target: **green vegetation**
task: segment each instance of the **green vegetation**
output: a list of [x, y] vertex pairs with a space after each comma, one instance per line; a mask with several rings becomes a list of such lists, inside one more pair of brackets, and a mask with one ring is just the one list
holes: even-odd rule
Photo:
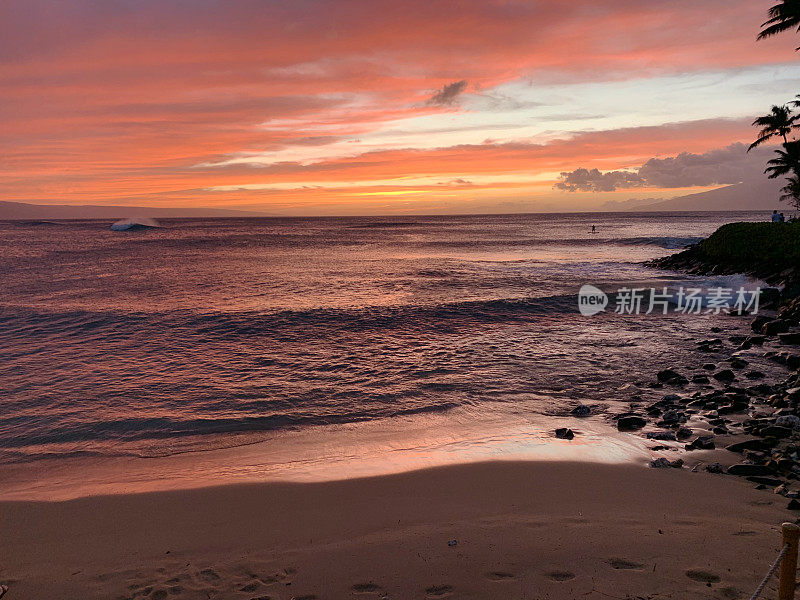
[[800, 263], [800, 222], [786, 223], [760, 223], [733, 223], [722, 226], [709, 237], [700, 243], [700, 251], [702, 255], [713, 262], [730, 264], [736, 263], [746, 266], [768, 265], [777, 271], [790, 268], [797, 268]]
[[[800, 210], [800, 140], [788, 138], [794, 131], [800, 128], [800, 114], [795, 114], [791, 107], [800, 108], [800, 94], [788, 104], [772, 106], [770, 113], [754, 120], [753, 125], [760, 128], [757, 139], [749, 146], [748, 151], [774, 138], [783, 139], [782, 149], [776, 151], [777, 157], [769, 161], [765, 171], [770, 179], [787, 176], [787, 185], [783, 188], [780, 200], [788, 202]], [[762, 24], [762, 30], [756, 39], [761, 40], [786, 31], [795, 30], [800, 31], [800, 0], [782, 0], [768, 10], [769, 19]]]

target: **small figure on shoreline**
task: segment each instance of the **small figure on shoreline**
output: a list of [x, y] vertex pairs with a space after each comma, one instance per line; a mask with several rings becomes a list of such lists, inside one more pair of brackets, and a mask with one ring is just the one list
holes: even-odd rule
[[772, 217], [771, 215], [771, 220], [774, 224], [775, 223], [780, 221], [780, 215], [779, 215], [777, 210], [773, 210]]
[[590, 233], [594, 234], [597, 233], [596, 226], [597, 225], [593, 225], [592, 224]]

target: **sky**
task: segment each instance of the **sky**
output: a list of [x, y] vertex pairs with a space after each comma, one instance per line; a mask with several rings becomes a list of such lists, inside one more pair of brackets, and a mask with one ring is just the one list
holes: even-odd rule
[[746, 155], [744, 148], [755, 138], [752, 119], [793, 98], [800, 82], [796, 36], [790, 33], [760, 42], [754, 40], [773, 0], [481, 0], [325, 1], [291, 0], [4, 0], [0, 5], [0, 200], [41, 203], [235, 208], [289, 215], [515, 212], [587, 210], [633, 198], [667, 198], [719, 187], [763, 170], [764, 152]]

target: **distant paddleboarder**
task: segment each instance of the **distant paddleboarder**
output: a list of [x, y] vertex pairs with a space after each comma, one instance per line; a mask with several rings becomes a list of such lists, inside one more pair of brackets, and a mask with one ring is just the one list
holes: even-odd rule
[[597, 233], [596, 226], [597, 225], [593, 225], [592, 224], [590, 233], [594, 234]]

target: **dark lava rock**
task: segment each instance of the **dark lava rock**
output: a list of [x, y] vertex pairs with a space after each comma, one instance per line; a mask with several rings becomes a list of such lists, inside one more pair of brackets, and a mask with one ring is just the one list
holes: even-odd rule
[[768, 486], [774, 487], [782, 485], [783, 481], [780, 479], [773, 478], [760, 476], [748, 476], [747, 480], [755, 483], [762, 484]]
[[642, 417], [635, 415], [627, 415], [619, 418], [617, 422], [618, 431], [631, 431], [640, 429], [646, 425], [647, 421]]
[[792, 510], [800, 510], [800, 501], [799, 503], [797, 499], [791, 499], [787, 507], [787, 509]]
[[774, 336], [783, 333], [788, 332], [791, 324], [788, 320], [782, 319], [775, 319], [764, 324], [762, 331], [763, 334], [769, 336]]
[[713, 463], [709, 465], [706, 465], [705, 470], [710, 473], [723, 473], [723, 468], [721, 464], [719, 463]]
[[657, 372], [657, 377], [658, 381], [664, 382], [677, 377], [682, 377], [681, 374], [672, 369], [665, 369]]
[[770, 321], [774, 320], [773, 318], [768, 316], [760, 315], [755, 318], [751, 323], [751, 330], [757, 333], [761, 333], [765, 324]]
[[709, 383], [709, 379], [706, 375], [698, 374], [697, 375], [693, 375], [691, 381], [694, 383], [704, 384]]
[[684, 463], [682, 459], [677, 459], [674, 461], [670, 461], [668, 458], [660, 457], [650, 462], [650, 468], [682, 468]]
[[765, 450], [767, 447], [761, 439], [756, 438], [731, 444], [725, 447], [725, 449], [734, 452], [742, 453], [746, 450]]
[[753, 336], [749, 336], [746, 341], [753, 345], [757, 345], [762, 346], [765, 341], [765, 337], [763, 336], [755, 335]]
[[694, 440], [690, 443], [685, 445], [685, 450], [709, 450], [715, 448], [715, 444], [713, 440], [713, 436], [700, 436]]
[[676, 437], [675, 433], [668, 431], [658, 431], [654, 432], [648, 432], [646, 435], [647, 439], [651, 439], [661, 441], [676, 441]]
[[766, 376], [763, 372], [755, 370], [752, 370], [745, 373], [745, 378], [753, 380], [758, 379], [762, 379]]
[[702, 365], [702, 369], [712, 371], [716, 369], [716, 365], [713, 363], [706, 363]]
[[796, 370], [800, 369], [800, 355], [790, 354], [787, 358], [786, 363], [787, 367], [792, 370]]
[[735, 373], [729, 369], [723, 369], [713, 374], [713, 377], [719, 381], [727, 382], [734, 381], [736, 378]]
[[739, 358], [733, 358], [729, 361], [732, 369], [742, 369], [749, 364], [746, 360]]
[[778, 335], [779, 339], [782, 344], [791, 345], [800, 345], [800, 333], [782, 333]]
[[792, 430], [790, 428], [777, 425], [773, 425], [763, 428], [761, 431], [761, 435], [768, 437], [773, 437], [781, 439], [791, 436]]
[[591, 408], [585, 405], [580, 405], [576, 407], [571, 411], [571, 415], [578, 417], [588, 417], [591, 413]]
[[746, 477], [753, 476], [769, 476], [774, 475], [774, 471], [769, 467], [761, 465], [747, 464], [735, 464], [727, 468], [727, 474]]
[[570, 440], [574, 438], [574, 433], [571, 429], [567, 428], [559, 428], [555, 430], [555, 436], [560, 439], [565, 439]]
[[682, 428], [679, 428], [675, 435], [677, 439], [683, 440], [684, 439], [688, 439], [692, 434], [693, 433], [691, 429], [684, 427], [680, 427]]

